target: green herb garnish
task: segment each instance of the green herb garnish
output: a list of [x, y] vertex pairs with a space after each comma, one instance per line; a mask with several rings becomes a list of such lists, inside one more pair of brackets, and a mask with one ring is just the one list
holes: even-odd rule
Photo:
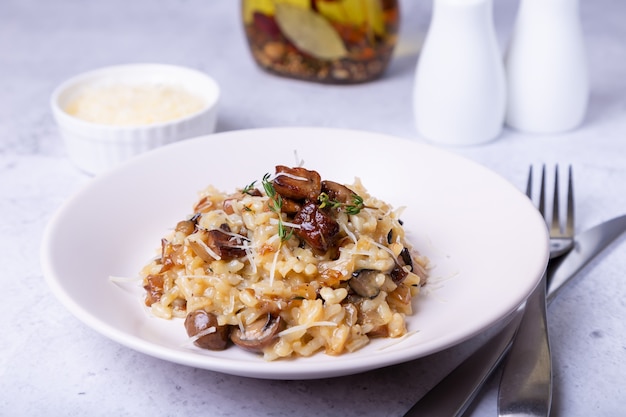
[[278, 235], [281, 241], [281, 242], [286, 241], [290, 239], [293, 233], [293, 229], [291, 229], [287, 232], [282, 220], [281, 210], [282, 208], [282, 198], [276, 191], [272, 183], [269, 179], [271, 174], [267, 173], [263, 176], [262, 184], [265, 191], [270, 200], [269, 209], [278, 215]]
[[243, 188], [241, 192], [244, 194], [252, 195], [252, 190], [254, 190], [256, 182], [256, 180], [254, 181], [248, 185], [247, 185]]
[[337, 200], [333, 200], [329, 197], [327, 193], [321, 193], [318, 197], [320, 204], [320, 208], [328, 207], [334, 209], [343, 209], [347, 214], [351, 215], [355, 215], [359, 213], [365, 206], [363, 200], [363, 198], [356, 194], [352, 194], [352, 204], [344, 203]]

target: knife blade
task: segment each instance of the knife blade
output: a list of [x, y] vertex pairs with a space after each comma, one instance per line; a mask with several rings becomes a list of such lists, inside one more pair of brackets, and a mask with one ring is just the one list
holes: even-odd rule
[[555, 267], [548, 281], [548, 290], [547, 299], [548, 303], [552, 302], [561, 288], [568, 282], [583, 268], [615, 240], [626, 231], [626, 215], [622, 215], [602, 223], [584, 232], [575, 239], [575, 245], [571, 252], [558, 264]]
[[552, 398], [552, 365], [546, 313], [547, 302], [546, 295], [546, 273], [525, 304], [523, 316], [503, 365], [498, 394], [498, 413], [499, 417], [528, 416], [549, 416]]
[[[459, 416], [465, 412], [490, 375], [498, 366], [510, 348], [515, 334], [523, 315], [523, 309], [519, 309], [508, 324], [480, 347], [429, 391], [406, 413], [404, 417], [433, 416]], [[552, 302], [561, 289], [584, 267], [615, 240], [626, 231], [626, 214], [602, 223], [582, 233], [575, 238], [575, 247], [570, 253], [563, 257], [562, 261], [547, 271], [548, 276], [547, 303]]]

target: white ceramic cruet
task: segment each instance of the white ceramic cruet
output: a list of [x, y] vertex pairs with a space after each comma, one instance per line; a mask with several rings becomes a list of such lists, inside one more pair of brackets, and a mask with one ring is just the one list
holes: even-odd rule
[[496, 37], [493, 20], [493, 0], [434, 0], [433, 15], [416, 70], [414, 87], [413, 106], [416, 128], [421, 135], [432, 142], [451, 145], [474, 145], [492, 140], [500, 134], [504, 121], [506, 101], [506, 87], [503, 63]]
[[508, 98], [506, 123], [514, 129], [534, 133], [555, 133], [570, 130], [578, 126], [583, 120], [586, 112], [589, 94], [589, 86], [584, 41], [579, 12], [579, 0], [522, 0], [519, 7], [517, 18], [505, 61], [508, 87]]

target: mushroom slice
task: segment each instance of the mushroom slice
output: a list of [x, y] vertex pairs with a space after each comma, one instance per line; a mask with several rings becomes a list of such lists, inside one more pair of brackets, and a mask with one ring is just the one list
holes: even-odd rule
[[339, 224], [327, 214], [322, 211], [314, 202], [307, 202], [294, 217], [294, 223], [300, 226], [294, 229], [294, 233], [308, 244], [314, 249], [321, 252], [326, 252], [332, 245], [340, 229]]
[[166, 239], [161, 239], [161, 261], [162, 265], [160, 273], [166, 272], [176, 265], [182, 265], [184, 261], [183, 258], [183, 245], [179, 244], [174, 244], [170, 242]]
[[395, 265], [390, 274], [391, 277], [394, 283], [399, 284], [408, 276], [408, 272], [402, 266], [408, 266], [412, 272], [414, 266], [413, 262], [412, 257], [409, 250], [405, 247], [401, 252]]
[[231, 332], [230, 339], [236, 345], [246, 350], [253, 352], [261, 352], [266, 347], [270, 345], [283, 326], [283, 321], [280, 315], [274, 315], [268, 313], [242, 329], [237, 327]]
[[207, 196], [203, 197], [195, 204], [194, 208], [194, 212], [199, 213], [207, 212], [213, 205], [213, 203]]
[[378, 275], [383, 273], [381, 271], [366, 269], [362, 269], [354, 272], [348, 283], [351, 289], [358, 295], [365, 298], [373, 299], [380, 293], [381, 287], [379, 284]]
[[245, 256], [246, 252], [244, 248], [243, 237], [228, 232], [222, 229], [214, 229], [212, 230], [202, 230], [197, 232], [193, 235], [190, 235], [187, 240], [190, 248], [201, 258], [206, 262], [209, 263], [217, 259], [225, 260], [227, 261]]
[[215, 315], [204, 310], [197, 310], [188, 314], [184, 323], [188, 336], [192, 338], [196, 338], [193, 343], [198, 347], [211, 350], [224, 350], [228, 344], [230, 330], [230, 326], [226, 325], [219, 326]]
[[149, 307], [156, 302], [160, 300], [164, 292], [164, 278], [162, 274], [154, 275], [156, 274], [151, 274], [146, 277], [146, 283], [143, 288], [146, 290], [145, 305]]
[[392, 280], [395, 284], [399, 284], [403, 282], [406, 278], [408, 276], [408, 272], [400, 265], [399, 264], [395, 264], [395, 265], [391, 272], [390, 271], [390, 276]]
[[374, 327], [371, 331], [367, 333], [368, 337], [373, 338], [384, 338], [389, 337], [389, 330], [387, 325], [381, 325]]
[[288, 215], [294, 215], [300, 210], [302, 206], [298, 201], [288, 198], [282, 198], [282, 201], [281, 212], [285, 213]]
[[223, 210], [227, 215], [231, 215], [235, 213], [234, 206], [233, 206], [235, 199], [233, 198], [228, 198], [223, 201], [222, 206]]
[[175, 228], [175, 231], [183, 233], [186, 236], [193, 233], [195, 230], [196, 224], [194, 221], [190, 220], [184, 220], [179, 222], [178, 222]]
[[277, 193], [284, 197], [296, 200], [316, 200], [321, 191], [321, 178], [318, 172], [299, 167], [291, 168], [279, 165], [276, 168], [276, 176], [273, 181], [273, 186]]
[[353, 198], [356, 194], [349, 188], [343, 185], [333, 181], [325, 180], [322, 183], [322, 192], [327, 194], [331, 201], [335, 201], [347, 204], [352, 202]]
[[242, 257], [246, 255], [246, 251], [243, 247], [243, 238], [239, 236], [220, 229], [216, 229], [207, 231], [207, 245], [220, 256], [222, 260], [230, 260]]
[[404, 263], [406, 265], [412, 268], [413, 268], [413, 260], [410, 252], [408, 248], [404, 247], [402, 251], [400, 252], [400, 256]]

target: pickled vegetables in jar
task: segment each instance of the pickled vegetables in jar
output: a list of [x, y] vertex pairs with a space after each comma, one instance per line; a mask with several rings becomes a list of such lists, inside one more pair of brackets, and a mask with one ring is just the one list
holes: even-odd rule
[[260, 67], [272, 73], [293, 78], [323, 83], [344, 84], [370, 81], [382, 75], [388, 65], [397, 41], [399, 22], [399, 6], [397, 0], [242, 0], [242, 17], [248, 42], [253, 58]]

